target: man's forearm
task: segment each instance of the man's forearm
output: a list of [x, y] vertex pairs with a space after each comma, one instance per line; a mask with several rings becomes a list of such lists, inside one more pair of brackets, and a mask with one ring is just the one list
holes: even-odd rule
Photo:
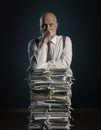
[[41, 47], [35, 52], [34, 53], [30, 58], [30, 63], [32, 66], [32, 67], [36, 68], [35, 69], [40, 67], [40, 66], [46, 62], [47, 56], [47, 44], [45, 44], [43, 43]]

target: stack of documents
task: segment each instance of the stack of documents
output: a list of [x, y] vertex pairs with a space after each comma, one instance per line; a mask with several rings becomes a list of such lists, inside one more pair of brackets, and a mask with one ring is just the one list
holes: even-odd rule
[[72, 82], [72, 77], [68, 77], [67, 71], [64, 69], [54, 69], [47, 71], [43, 69], [38, 69], [36, 70], [32, 70], [28, 75], [28, 79], [30, 95], [30, 104], [28, 108], [29, 112], [29, 130], [66, 130], [70, 130], [71, 124], [70, 126], [71, 114], [71, 105], [72, 89], [73, 80]]

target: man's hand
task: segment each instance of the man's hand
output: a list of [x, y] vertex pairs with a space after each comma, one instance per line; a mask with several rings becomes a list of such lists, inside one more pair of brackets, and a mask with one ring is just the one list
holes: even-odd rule
[[45, 31], [42, 37], [42, 42], [47, 44], [54, 36], [54, 32], [50, 31], [46, 31], [46, 33]]

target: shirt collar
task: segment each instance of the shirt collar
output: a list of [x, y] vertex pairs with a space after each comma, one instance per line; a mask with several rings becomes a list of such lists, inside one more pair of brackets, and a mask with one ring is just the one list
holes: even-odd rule
[[57, 35], [56, 35], [51, 39], [51, 43], [56, 44], [57, 39]]
[[[57, 39], [57, 35], [56, 35], [51, 39], [51, 43], [56, 44]], [[41, 40], [41, 36], [40, 35], [39, 40]]]

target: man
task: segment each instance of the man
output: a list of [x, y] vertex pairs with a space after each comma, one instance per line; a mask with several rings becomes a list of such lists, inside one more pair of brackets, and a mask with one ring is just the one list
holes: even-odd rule
[[[60, 36], [56, 35], [56, 33], [58, 25], [57, 19], [55, 15], [54, 14], [50, 12], [47, 12], [43, 14], [42, 15], [40, 19], [40, 31], [42, 35], [39, 38], [31, 40], [28, 45], [28, 52], [30, 64], [30, 67], [28, 68], [39, 69], [45, 69], [47, 70], [55, 68], [64, 69], [72, 70], [70, 69], [72, 58], [72, 44], [71, 39], [67, 36], [65, 37], [65, 41], [63, 40], [63, 36], [59, 35]], [[70, 70], [69, 72], [72, 74], [72, 73]]]

